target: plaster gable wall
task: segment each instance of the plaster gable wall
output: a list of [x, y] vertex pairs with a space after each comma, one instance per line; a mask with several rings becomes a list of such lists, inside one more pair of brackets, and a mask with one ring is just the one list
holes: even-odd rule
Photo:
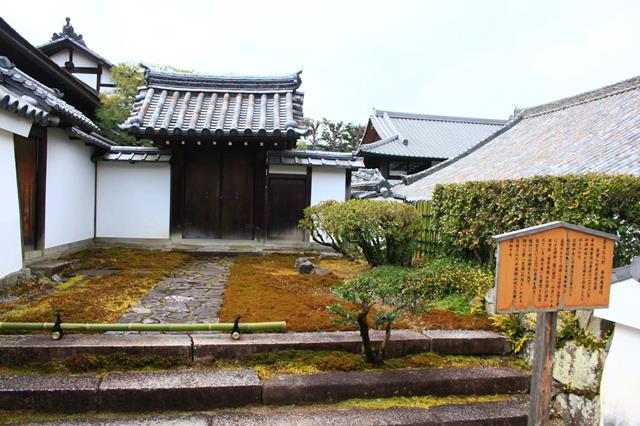
[[20, 225], [20, 218], [16, 172], [13, 133], [0, 128], [0, 202], [2, 206], [0, 210], [0, 278], [18, 271], [22, 268], [22, 247]]
[[98, 162], [97, 191], [96, 237], [109, 238], [125, 238], [168, 239], [170, 235], [170, 183], [171, 172], [170, 165], [166, 163], [136, 163], [132, 164], [125, 162]]
[[45, 248], [49, 248], [93, 238], [94, 234], [95, 167], [91, 159], [93, 148], [78, 140], [70, 140], [66, 132], [57, 128], [48, 128], [47, 133], [46, 199], [45, 206]]
[[61, 67], [64, 67], [65, 63], [69, 60], [69, 53], [68, 49], [64, 49], [55, 53], [48, 57], [51, 59], [51, 60]]

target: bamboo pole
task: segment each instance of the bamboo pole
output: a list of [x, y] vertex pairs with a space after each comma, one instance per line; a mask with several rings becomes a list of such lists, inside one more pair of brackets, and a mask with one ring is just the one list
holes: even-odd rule
[[[63, 323], [60, 324], [62, 331], [82, 331], [95, 332], [118, 331], [180, 331], [184, 332], [191, 331], [231, 331], [233, 327], [234, 323], [200, 323], [170, 324], [112, 323]], [[0, 322], [0, 330], [26, 331], [41, 330], [52, 331], [55, 323]], [[279, 321], [275, 322], [247, 323], [239, 323], [239, 327], [241, 331], [282, 331], [286, 326], [286, 321]]]

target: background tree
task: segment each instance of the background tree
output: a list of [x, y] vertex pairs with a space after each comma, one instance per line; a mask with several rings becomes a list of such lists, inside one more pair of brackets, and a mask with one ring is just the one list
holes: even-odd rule
[[98, 124], [102, 129], [105, 136], [117, 143], [127, 145], [139, 145], [144, 144], [144, 141], [137, 141], [134, 137], [119, 131], [117, 126], [122, 123], [128, 118], [137, 93], [137, 88], [144, 85], [144, 76], [143, 69], [137, 66], [126, 64], [118, 64], [111, 68], [111, 75], [116, 87], [112, 93], [106, 94], [100, 94], [101, 105], [96, 112]]
[[309, 134], [299, 140], [298, 149], [304, 149], [324, 151], [351, 152], [357, 148], [364, 133], [364, 126], [356, 123], [340, 121], [335, 122], [325, 118], [318, 120], [307, 118], [304, 123], [310, 130]]

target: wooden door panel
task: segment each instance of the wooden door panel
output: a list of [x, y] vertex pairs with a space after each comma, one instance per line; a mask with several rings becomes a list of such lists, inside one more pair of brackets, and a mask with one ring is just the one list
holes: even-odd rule
[[36, 225], [37, 199], [37, 140], [14, 135], [14, 145], [19, 202], [21, 219], [21, 228], [23, 245], [35, 248], [37, 230]]
[[255, 174], [253, 155], [242, 152], [227, 152], [223, 153], [222, 174], [221, 213], [221, 234], [223, 239], [253, 239], [254, 235], [253, 204], [253, 185]]
[[302, 178], [270, 178], [269, 181], [268, 209], [269, 207], [268, 224], [268, 238], [272, 240], [304, 240], [304, 233], [297, 225], [300, 220], [303, 216], [303, 211], [306, 205], [306, 179]]
[[184, 226], [183, 237], [188, 238], [219, 238], [219, 195], [220, 157], [219, 152], [193, 149], [185, 151], [185, 185]]

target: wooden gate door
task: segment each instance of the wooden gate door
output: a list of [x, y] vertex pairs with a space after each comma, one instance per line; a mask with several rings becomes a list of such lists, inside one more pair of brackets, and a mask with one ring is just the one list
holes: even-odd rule
[[269, 177], [268, 200], [268, 239], [275, 240], [303, 240], [304, 236], [304, 232], [298, 227], [298, 223], [303, 216], [303, 211], [307, 203], [307, 183], [306, 179], [292, 175], [293, 176]]
[[184, 229], [183, 234], [184, 238], [219, 238], [219, 221], [220, 217], [219, 204], [220, 154], [216, 151], [192, 149], [187, 149], [185, 153], [185, 194], [184, 217]]
[[38, 140], [31, 138], [27, 138], [16, 135], [14, 137], [14, 146], [17, 178], [18, 192], [21, 220], [21, 229], [23, 244], [26, 248], [35, 249], [37, 232], [37, 191], [38, 181], [37, 177], [38, 165]]
[[253, 184], [255, 175], [254, 162], [254, 155], [246, 153], [227, 152], [223, 153], [222, 172], [221, 217], [221, 239], [254, 239], [253, 199], [254, 191]]

